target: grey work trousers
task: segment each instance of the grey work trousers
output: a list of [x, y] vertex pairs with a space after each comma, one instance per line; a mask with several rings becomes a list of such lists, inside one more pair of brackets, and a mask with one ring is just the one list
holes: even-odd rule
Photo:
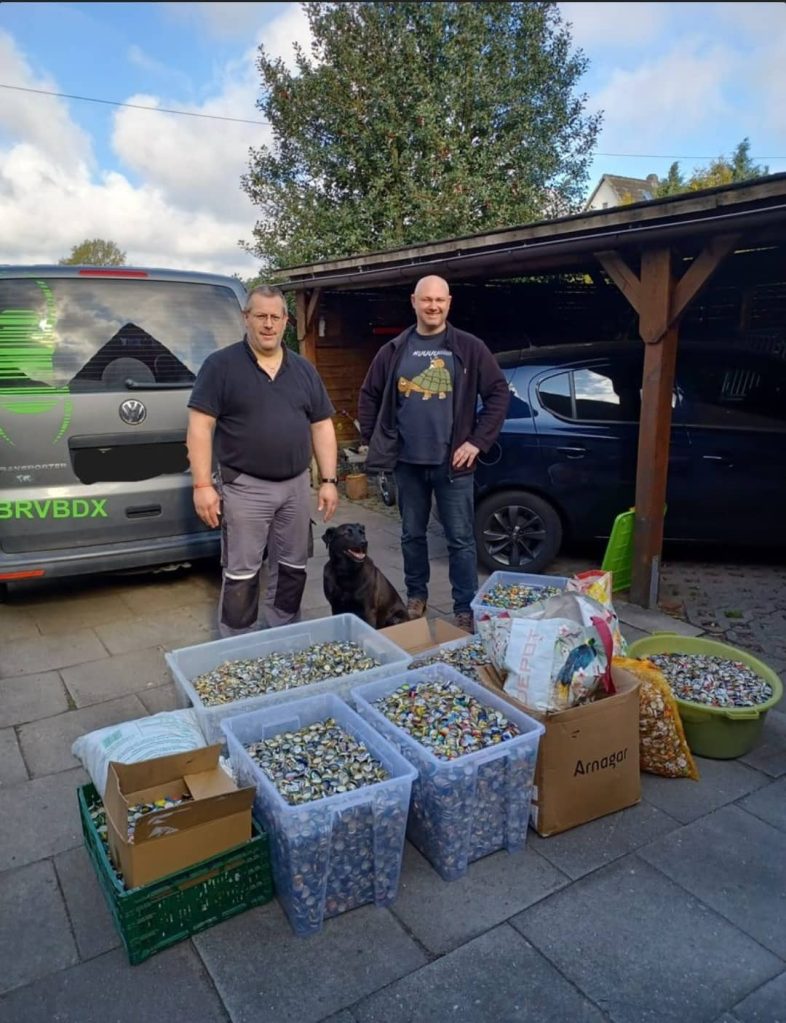
[[284, 481], [267, 481], [243, 474], [221, 485], [222, 507], [221, 533], [223, 578], [219, 606], [219, 631], [222, 637], [244, 634], [260, 628], [258, 621], [261, 570], [264, 551], [268, 547], [268, 583], [264, 606], [265, 623], [269, 628], [299, 621], [301, 601], [306, 579], [311, 503], [309, 474], [307, 470], [298, 476]]

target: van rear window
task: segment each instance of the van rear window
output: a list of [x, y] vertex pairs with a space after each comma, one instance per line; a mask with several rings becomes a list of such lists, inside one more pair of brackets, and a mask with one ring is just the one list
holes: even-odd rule
[[159, 389], [190, 387], [207, 354], [241, 339], [244, 331], [239, 301], [231, 288], [215, 284], [140, 279], [82, 278], [0, 278], [0, 394], [32, 396], [53, 390], [74, 392], [125, 391], [153, 387]]

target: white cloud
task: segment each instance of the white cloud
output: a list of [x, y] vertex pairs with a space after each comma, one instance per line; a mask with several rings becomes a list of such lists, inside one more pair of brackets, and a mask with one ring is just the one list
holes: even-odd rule
[[[4, 88], [0, 105], [0, 132], [8, 137], [23, 139], [30, 145], [44, 149], [55, 163], [74, 168], [93, 163], [93, 152], [90, 138], [70, 119], [67, 102], [59, 98], [32, 94]], [[8, 33], [0, 30], [0, 66], [3, 70], [3, 82], [8, 85], [45, 91], [58, 91], [55, 82], [47, 76], [36, 76]]]
[[670, 6], [662, 3], [626, 2], [621, 3], [601, 2], [594, 3], [564, 2], [558, 5], [564, 19], [572, 24], [573, 43], [585, 50], [619, 46], [644, 44], [651, 41], [660, 33], [667, 18], [664, 8]]
[[695, 142], [690, 149], [691, 134], [704, 124], [728, 115], [728, 105], [723, 96], [722, 85], [727, 76], [731, 58], [725, 47], [716, 45], [705, 49], [695, 41], [683, 39], [673, 50], [659, 58], [639, 64], [630, 70], [619, 68], [613, 71], [604, 87], [592, 97], [592, 107], [605, 110], [599, 150], [638, 153], [675, 151], [675, 145], [681, 145], [686, 152], [695, 151]]
[[[271, 140], [268, 127], [121, 108], [114, 114], [112, 144], [121, 164], [116, 172], [96, 171], [90, 137], [70, 118], [68, 102], [52, 97], [32, 96], [8, 90], [0, 109], [0, 263], [55, 262], [70, 252], [72, 246], [89, 237], [109, 238], [126, 251], [129, 263], [252, 275], [257, 261], [241, 250], [237, 241], [250, 238], [258, 214], [240, 187], [240, 177], [247, 169], [249, 148]], [[126, 102], [261, 122], [262, 116], [256, 105], [261, 83], [255, 66], [256, 46], [253, 33], [249, 51], [217, 73], [213, 95], [199, 106], [172, 98], [136, 95]], [[258, 32], [269, 54], [291, 57], [292, 40], [308, 41], [307, 23], [298, 5], [287, 5], [279, 16]], [[7, 83], [59, 92], [58, 83], [49, 77], [36, 77], [10, 35], [0, 32], [0, 63]], [[131, 59], [139, 65], [151, 67], [143, 50], [132, 47]]]

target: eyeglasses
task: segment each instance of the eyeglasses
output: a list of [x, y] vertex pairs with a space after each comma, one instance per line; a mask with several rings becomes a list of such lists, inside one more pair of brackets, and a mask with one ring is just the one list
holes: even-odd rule
[[283, 316], [276, 314], [248, 313], [246, 314], [257, 320], [264, 322], [268, 322], [268, 321], [274, 325], [280, 324], [284, 318]]

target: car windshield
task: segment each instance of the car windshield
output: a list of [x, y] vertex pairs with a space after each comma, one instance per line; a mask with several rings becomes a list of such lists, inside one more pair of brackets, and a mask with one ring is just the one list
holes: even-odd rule
[[244, 336], [239, 300], [231, 288], [219, 284], [138, 279], [30, 277], [0, 279], [0, 394], [25, 395], [55, 391], [100, 391], [190, 385], [207, 354]]

